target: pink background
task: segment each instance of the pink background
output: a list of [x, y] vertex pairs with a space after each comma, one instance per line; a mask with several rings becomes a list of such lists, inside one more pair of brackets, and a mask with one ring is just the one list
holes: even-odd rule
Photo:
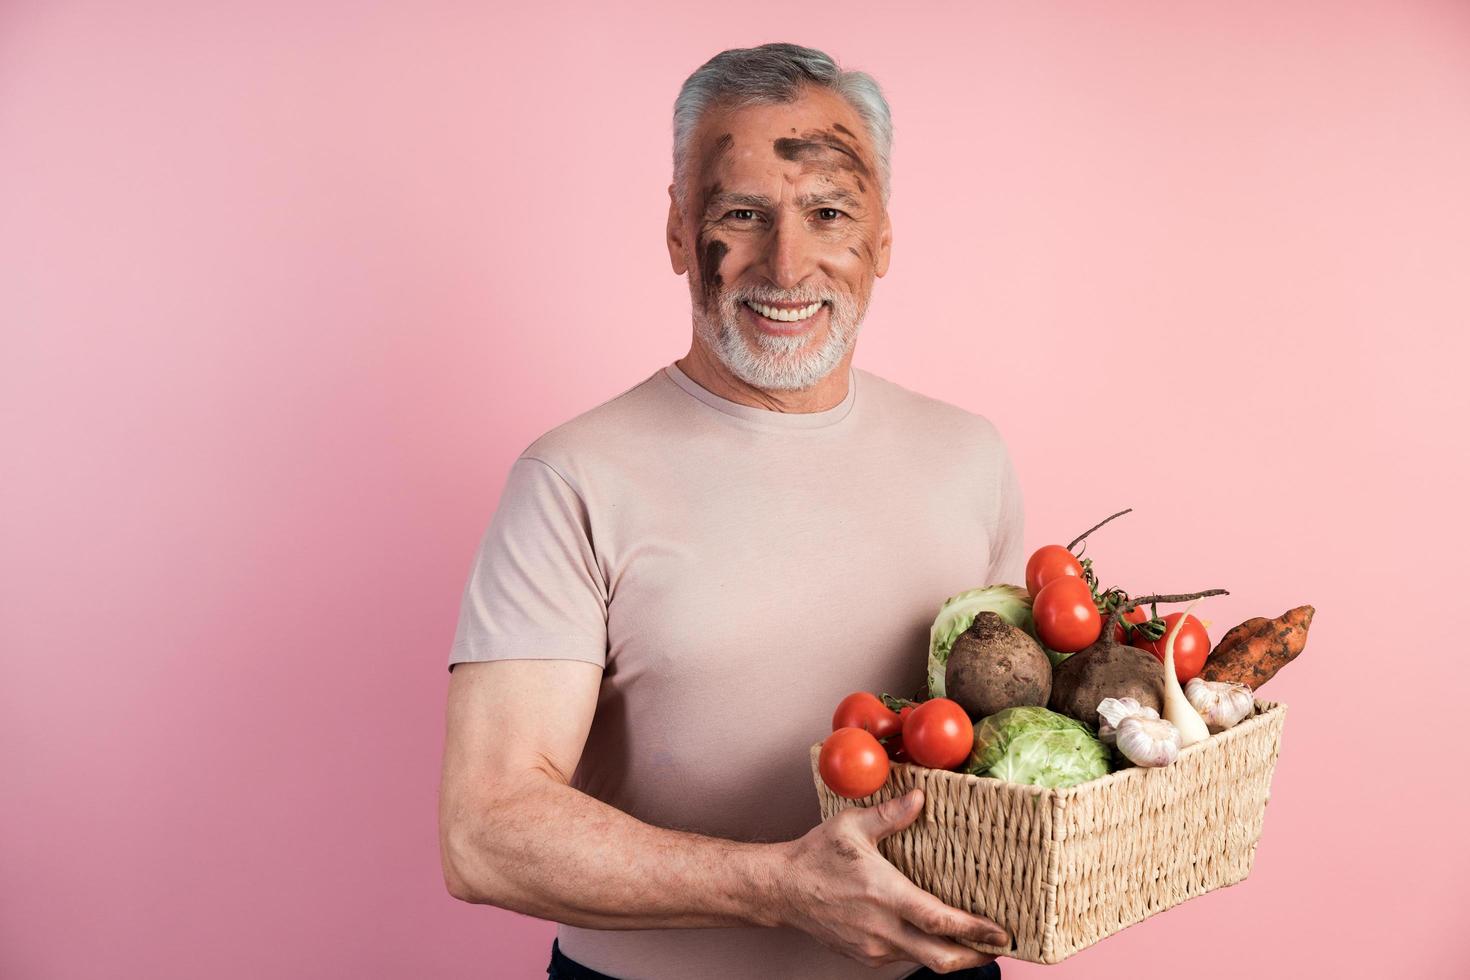
[[1470, 4], [1448, 2], [937, 4], [918, 14], [879, 4], [622, 5], [10, 3], [0, 7], [0, 414], [3, 424], [0, 734], [0, 974], [8, 978], [536, 977], [544, 967], [552, 926], [449, 898], [440, 879], [434, 818], [448, 649], [467, 565], [515, 455], [544, 430], [628, 387], [688, 349], [688, 295], [663, 246], [671, 103], [684, 76], [720, 49], [785, 39], [818, 46], [883, 83], [896, 117], [893, 268], [876, 290], [856, 364], [994, 419], [1013, 448], [1028, 499], [1028, 546], [1063, 540], [1108, 512], [1135, 507], [1090, 550], [1107, 578], [1136, 591], [1229, 587], [1199, 610], [1218, 627], [1311, 601], [1319, 610], [1307, 654], [1265, 691], [1292, 707], [1263, 837], [1251, 879], [1139, 925], [1053, 969], [1008, 962], [1007, 977], [1468, 975], [1464, 754], [1463, 507], [1470, 279]]

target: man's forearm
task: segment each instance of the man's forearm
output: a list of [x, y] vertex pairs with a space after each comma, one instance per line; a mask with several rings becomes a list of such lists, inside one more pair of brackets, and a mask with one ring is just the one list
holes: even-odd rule
[[682, 928], [780, 924], [776, 887], [779, 845], [732, 841], [650, 826], [561, 782], [535, 778], [482, 813], [456, 813], [446, 839], [447, 867], [453, 869], [456, 897], [575, 926], [604, 929]]

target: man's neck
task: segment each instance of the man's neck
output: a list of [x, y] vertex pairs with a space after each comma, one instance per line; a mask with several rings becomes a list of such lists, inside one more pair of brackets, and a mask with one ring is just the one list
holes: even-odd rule
[[712, 357], [696, 343], [685, 356], [675, 362], [685, 375], [710, 392], [738, 404], [785, 413], [808, 413], [828, 410], [840, 404], [848, 395], [851, 350], [836, 368], [810, 388], [790, 391], [779, 391], [757, 388], [732, 375], [717, 358]]

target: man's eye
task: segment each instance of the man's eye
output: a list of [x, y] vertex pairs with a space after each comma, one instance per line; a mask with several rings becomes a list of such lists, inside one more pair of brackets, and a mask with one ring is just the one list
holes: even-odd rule
[[726, 218], [733, 215], [754, 215], [757, 213], [752, 209], [735, 209], [727, 212]]
[[835, 221], [837, 216], [845, 216], [845, 213], [837, 209], [831, 208], [822, 208], [817, 210], [819, 215], [829, 213], [834, 216], [830, 218], [823, 218], [824, 221]]

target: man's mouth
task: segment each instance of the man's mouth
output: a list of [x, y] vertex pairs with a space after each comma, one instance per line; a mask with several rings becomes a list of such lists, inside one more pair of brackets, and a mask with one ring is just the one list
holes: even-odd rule
[[820, 301], [803, 306], [789, 309], [771, 306], [751, 301], [742, 301], [742, 306], [752, 321], [762, 329], [775, 333], [790, 334], [803, 332], [819, 319], [828, 304]]
[[821, 300], [804, 306], [794, 307], [784, 304], [780, 306], [768, 305], [753, 301], [745, 301], [747, 305], [766, 318], [786, 322], [794, 322], [806, 319], [818, 312], [822, 305]]

